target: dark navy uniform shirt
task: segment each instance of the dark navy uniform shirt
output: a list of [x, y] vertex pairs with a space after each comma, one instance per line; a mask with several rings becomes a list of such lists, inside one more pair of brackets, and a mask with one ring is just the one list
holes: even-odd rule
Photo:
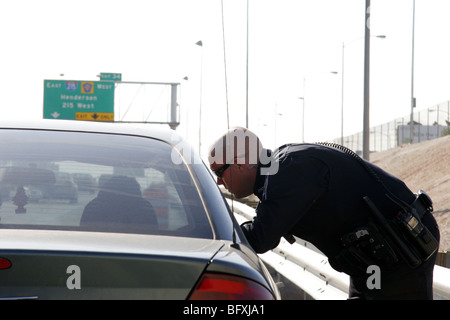
[[[370, 213], [363, 197], [368, 195], [384, 215], [388, 216], [399, 212], [399, 207], [385, 196], [386, 190], [364, 166], [347, 153], [335, 148], [313, 144], [288, 144], [277, 149], [271, 156], [271, 161], [275, 161], [277, 165], [269, 164], [277, 171], [269, 175], [262, 175], [260, 164], [253, 192], [259, 197], [260, 202], [256, 210], [257, 214], [253, 222], [242, 226], [243, 231], [253, 249], [258, 253], [263, 253], [277, 246], [282, 236], [291, 234], [310, 242], [330, 258], [336, 256], [342, 248], [340, 237], [367, 223]], [[411, 204], [416, 197], [401, 180], [382, 170], [373, 164], [366, 162], [375, 172], [387, 188], [400, 199]]]

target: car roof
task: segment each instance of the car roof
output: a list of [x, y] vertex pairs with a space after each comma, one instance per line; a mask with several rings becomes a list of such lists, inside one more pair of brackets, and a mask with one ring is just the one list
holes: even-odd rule
[[69, 120], [62, 120], [40, 119], [42, 120], [8, 121], [0, 121], [0, 129], [27, 129], [42, 130], [65, 131], [91, 132], [98, 133], [122, 134], [149, 137], [158, 139], [174, 145], [185, 140], [176, 131], [171, 129], [165, 125], [148, 123], [126, 122], [101, 122], [91, 121]]

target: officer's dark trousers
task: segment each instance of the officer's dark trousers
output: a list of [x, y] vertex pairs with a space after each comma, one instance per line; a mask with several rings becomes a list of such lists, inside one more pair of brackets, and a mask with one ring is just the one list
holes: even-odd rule
[[[433, 300], [433, 292], [432, 288], [433, 282], [433, 272], [437, 251], [432, 257], [416, 269], [412, 269], [403, 263], [399, 263], [399, 267], [393, 271], [389, 271], [381, 270], [380, 275], [380, 289], [375, 288], [371, 289], [367, 284], [367, 279], [372, 276], [372, 272], [360, 277], [350, 277], [349, 299], [365, 299], [369, 300], [376, 299], [383, 299], [390, 300], [394, 299], [401, 300], [408, 300], [412, 299], [419, 300]], [[436, 221], [430, 213], [426, 213], [423, 218], [422, 221], [439, 241], [440, 236]]]

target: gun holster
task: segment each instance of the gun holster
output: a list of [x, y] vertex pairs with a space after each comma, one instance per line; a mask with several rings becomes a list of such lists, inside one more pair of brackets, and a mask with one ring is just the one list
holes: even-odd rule
[[331, 266], [335, 269], [353, 276], [365, 274], [369, 265], [377, 265], [384, 268], [393, 268], [398, 261], [398, 256], [385, 238], [375, 224], [370, 223], [365, 227], [358, 228], [342, 237], [341, 240], [343, 248], [338, 255], [329, 260]]
[[419, 191], [414, 202], [409, 206], [409, 210], [399, 213], [391, 219], [386, 219], [369, 197], [363, 197], [370, 210], [372, 218], [367, 226], [358, 228], [342, 237], [341, 240], [343, 248], [339, 254], [329, 260], [331, 266], [337, 270], [354, 276], [365, 273], [369, 265], [377, 265], [386, 269], [394, 269], [400, 260], [404, 261], [412, 268], [416, 268], [426, 261], [437, 251], [439, 244], [433, 235], [421, 221], [424, 214], [433, 210], [431, 198], [424, 191]]

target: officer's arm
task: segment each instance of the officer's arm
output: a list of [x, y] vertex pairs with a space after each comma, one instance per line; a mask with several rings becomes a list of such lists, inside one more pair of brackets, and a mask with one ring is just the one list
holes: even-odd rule
[[306, 158], [289, 165], [281, 166], [279, 172], [275, 175], [269, 177], [266, 193], [267, 198], [262, 200], [259, 204], [256, 210], [256, 216], [252, 222], [242, 226], [243, 231], [253, 249], [258, 253], [263, 253], [278, 246], [281, 237], [290, 235], [290, 231], [293, 227], [320, 197], [326, 191], [328, 180], [328, 167], [323, 163], [315, 159]]

